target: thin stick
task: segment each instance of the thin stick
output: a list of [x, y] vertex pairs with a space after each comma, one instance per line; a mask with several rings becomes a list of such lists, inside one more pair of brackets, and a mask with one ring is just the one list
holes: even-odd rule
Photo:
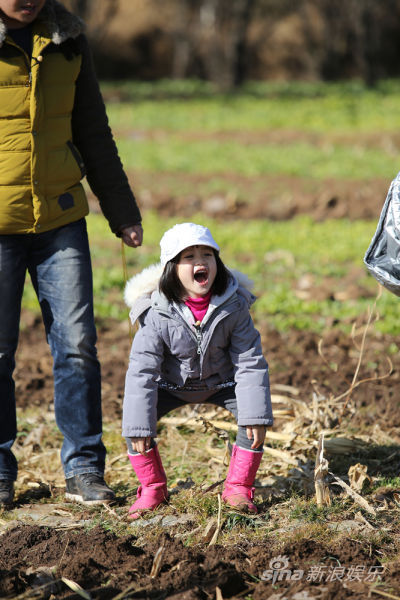
[[218, 494], [218, 506], [219, 506], [218, 510], [217, 525], [218, 529], [222, 528], [221, 527], [221, 521], [222, 505], [222, 501], [221, 494]]
[[347, 398], [342, 409], [342, 415], [351, 397], [352, 392], [355, 387], [362, 360], [364, 353], [366, 339], [369, 328], [371, 323], [372, 317], [376, 310], [376, 305], [378, 300], [381, 296], [382, 292], [382, 286], [380, 286], [372, 307], [368, 307], [368, 315], [367, 322], [364, 328], [359, 352], [359, 356], [356, 369], [353, 378], [348, 394]]
[[[361, 365], [362, 359], [364, 352], [366, 338], [371, 321], [374, 310], [368, 307], [368, 316], [366, 325], [363, 332], [361, 343], [357, 365], [356, 369], [354, 373], [353, 378], [349, 392], [349, 395], [345, 405], [350, 398], [351, 392], [355, 383], [356, 383], [358, 375]], [[376, 304], [376, 299], [373, 307], [375, 308]]]
[[[373, 315], [376, 313], [376, 305], [382, 294], [383, 287], [379, 285], [379, 289], [373, 304], [372, 307], [368, 306], [368, 313], [367, 322], [363, 329], [361, 344], [359, 350], [357, 347], [359, 354], [357, 364], [350, 386], [345, 392], [332, 399], [333, 402], [337, 402], [345, 398], [342, 408], [340, 417], [342, 417], [351, 397], [352, 393], [359, 385], [373, 381], [379, 381], [388, 377], [393, 372], [393, 365], [389, 357], [385, 357], [389, 365], [389, 371], [382, 375], [376, 375], [372, 377], [365, 378], [359, 381], [357, 379], [360, 370], [365, 348], [367, 334], [370, 327]], [[318, 353], [327, 366], [336, 372], [336, 369], [333, 369], [324, 355], [322, 349], [323, 340], [321, 339], [318, 344]], [[353, 341], [354, 343], [354, 336], [352, 336]]]
[[[123, 274], [124, 284], [126, 285], [128, 279], [127, 268], [126, 258], [125, 251], [125, 245], [121, 237], [121, 252], [122, 264]], [[129, 334], [131, 342], [133, 341], [134, 334], [133, 325], [129, 316], [128, 315], [129, 329]]]
[[60, 568], [62, 562], [66, 551], [70, 541], [68, 537], [67, 540], [67, 541], [63, 551], [63, 553], [58, 564], [58, 568]]
[[[391, 360], [387, 356], [385, 357], [389, 364], [389, 370], [385, 374], [377, 376], [365, 378], [357, 382], [350, 388], [345, 392], [338, 396], [332, 399], [332, 401], [336, 402], [340, 400], [362, 384], [367, 382], [378, 381], [382, 380], [390, 376], [393, 370], [393, 365]], [[347, 402], [346, 402], [343, 408], [343, 411], [346, 406]]]
[[400, 598], [399, 596], [395, 596], [389, 593], [385, 592], [375, 589], [370, 588], [370, 592], [384, 596], [393, 600], [400, 600]]
[[125, 599], [130, 592], [135, 592], [135, 595], [136, 594], [145, 590], [147, 589], [145, 587], [141, 587], [139, 588], [135, 586], [137, 586], [137, 582], [133, 582], [135, 583], [131, 584], [124, 590], [117, 595], [111, 600], [121, 600]]
[[124, 516], [120, 516], [112, 509], [105, 503], [104, 502], [103, 506], [106, 510], [108, 512], [119, 520], [120, 520], [126, 517]]

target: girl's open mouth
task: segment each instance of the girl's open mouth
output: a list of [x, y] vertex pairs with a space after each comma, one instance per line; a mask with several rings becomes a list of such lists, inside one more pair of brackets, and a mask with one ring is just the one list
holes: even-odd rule
[[21, 11], [25, 13], [32, 14], [34, 13], [37, 7], [36, 3], [32, 2], [27, 2], [21, 6]]
[[21, 10], [22, 13], [27, 15], [31, 15], [34, 14], [35, 10], [35, 8], [33, 7], [22, 7]]
[[208, 273], [207, 269], [203, 268], [199, 268], [194, 274], [194, 277], [195, 281], [202, 285], [206, 285], [208, 281]]

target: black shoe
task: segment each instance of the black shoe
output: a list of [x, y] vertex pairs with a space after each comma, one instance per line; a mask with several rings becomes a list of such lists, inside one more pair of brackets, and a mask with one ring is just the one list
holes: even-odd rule
[[106, 484], [102, 476], [95, 473], [84, 473], [86, 474], [77, 475], [71, 478], [66, 479], [66, 492], [65, 496], [67, 500], [81, 503], [87, 505], [92, 505], [109, 503], [115, 500], [115, 494]]
[[6, 506], [11, 505], [13, 501], [14, 495], [14, 482], [10, 480], [0, 480], [0, 508]]

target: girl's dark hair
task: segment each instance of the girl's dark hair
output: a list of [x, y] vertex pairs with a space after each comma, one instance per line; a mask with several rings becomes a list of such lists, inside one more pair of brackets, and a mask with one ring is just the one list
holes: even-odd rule
[[[177, 274], [177, 265], [179, 262], [181, 253], [166, 263], [159, 282], [159, 289], [166, 297], [170, 302], [174, 302], [181, 303], [185, 295], [185, 290]], [[230, 275], [229, 272], [220, 258], [218, 252], [214, 249], [212, 249], [215, 257], [217, 270], [215, 279], [211, 289], [213, 295], [221, 295], [227, 290]]]

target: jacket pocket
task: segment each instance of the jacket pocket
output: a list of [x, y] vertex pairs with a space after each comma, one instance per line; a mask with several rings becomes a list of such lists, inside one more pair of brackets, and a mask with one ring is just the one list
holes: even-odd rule
[[67, 144], [73, 156], [77, 163], [81, 173], [81, 178], [85, 177], [86, 173], [86, 170], [85, 165], [81, 156], [78, 150], [72, 141], [67, 141]]

